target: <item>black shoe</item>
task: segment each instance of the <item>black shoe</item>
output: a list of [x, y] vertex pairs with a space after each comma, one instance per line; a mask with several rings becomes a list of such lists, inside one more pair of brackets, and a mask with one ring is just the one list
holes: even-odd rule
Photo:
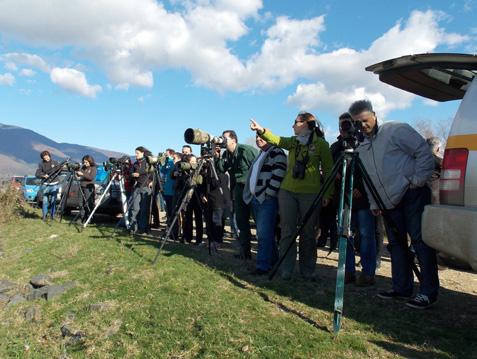
[[251, 275], [256, 275], [256, 276], [260, 275], [264, 275], [269, 273], [269, 271], [267, 270], [263, 270], [258, 268], [250, 272]]
[[396, 292], [394, 290], [390, 290], [388, 291], [383, 291], [378, 293], [377, 296], [382, 299], [407, 299], [411, 298], [411, 295], [407, 295]]
[[430, 300], [428, 296], [422, 294], [418, 294], [418, 295], [406, 303], [407, 306], [416, 309], [426, 309], [433, 305], [435, 303], [436, 303], [437, 299]]

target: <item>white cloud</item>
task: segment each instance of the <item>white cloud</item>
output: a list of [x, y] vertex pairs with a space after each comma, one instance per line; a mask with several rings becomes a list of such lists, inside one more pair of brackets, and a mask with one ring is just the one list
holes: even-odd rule
[[[263, 5], [261, 0], [171, 0], [175, 10], [166, 10], [160, 2], [153, 0], [102, 0], [97, 2], [50, 0], [49, 5], [25, 0], [5, 0], [0, 2], [0, 33], [6, 37], [25, 42], [30, 45], [56, 49], [67, 47], [96, 64], [106, 73], [113, 88], [127, 90], [131, 85], [151, 88], [154, 84], [153, 71], [167, 68], [184, 69], [190, 72], [194, 83], [222, 92], [227, 91], [274, 90], [297, 83], [296, 91], [288, 99], [290, 104], [309, 109], [345, 109], [349, 101], [359, 96], [367, 97], [375, 101], [376, 108], [384, 112], [409, 106], [414, 96], [378, 82], [377, 76], [364, 71], [365, 66], [390, 58], [407, 54], [433, 51], [439, 46], [454, 47], [470, 40], [467, 36], [448, 32], [440, 25], [447, 18], [441, 11], [413, 11], [408, 19], [400, 20], [366, 49], [341, 48], [333, 51], [326, 51], [326, 44], [321, 43], [320, 34], [325, 31], [325, 16], [302, 20], [280, 17], [262, 34], [264, 39], [259, 51], [244, 59], [236, 55], [231, 45], [249, 33], [248, 20], [258, 18]], [[33, 59], [21, 54], [10, 54], [10, 61], [25, 64]], [[42, 71], [49, 68], [45, 62]], [[22, 62], [17, 59], [23, 55]]]
[[308, 67], [311, 70], [301, 75], [311, 83], [298, 85], [294, 94], [288, 97], [288, 102], [302, 109], [321, 109], [338, 111], [346, 111], [351, 101], [366, 97], [372, 101], [376, 110], [384, 115], [395, 109], [408, 108], [415, 96], [380, 82], [377, 76], [364, 70], [367, 65], [403, 55], [430, 52], [436, 49], [439, 45], [448, 44], [453, 45], [467, 41], [467, 37], [445, 32], [439, 25], [439, 20], [443, 18], [441, 12], [424, 11], [414, 11], [406, 21], [400, 21], [384, 34], [373, 42], [368, 49], [358, 51], [353, 49], [341, 49], [332, 52], [320, 54], [313, 57]]
[[17, 71], [18, 69], [18, 68], [15, 63], [11, 62], [6, 62], [4, 65], [5, 69], [7, 69], [9, 71]]
[[51, 81], [62, 88], [69, 91], [85, 96], [93, 98], [102, 90], [101, 86], [97, 85], [92, 85], [88, 84], [85, 74], [75, 69], [69, 68], [53, 68], [50, 74]]
[[36, 75], [36, 72], [31, 69], [29, 69], [25, 68], [20, 71], [20, 76], [27, 77], [32, 77]]
[[0, 74], [0, 85], [2, 85], [13, 86], [15, 82], [15, 77], [10, 73], [5, 73], [4, 75]]
[[[9, 63], [25, 65], [35, 68], [45, 72], [49, 72], [49, 67], [46, 61], [40, 56], [26, 53], [8, 53], [1, 56], [1, 59]], [[0, 6], [1, 9], [1, 3]], [[1, 24], [0, 27], [1, 29]]]

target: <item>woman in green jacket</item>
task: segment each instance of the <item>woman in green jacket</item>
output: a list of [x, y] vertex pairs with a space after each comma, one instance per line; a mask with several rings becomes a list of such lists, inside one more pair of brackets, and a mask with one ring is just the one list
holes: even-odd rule
[[[295, 135], [291, 137], [281, 137], [274, 134], [269, 130], [262, 127], [252, 119], [250, 128], [269, 143], [289, 151], [287, 172], [284, 178], [278, 195], [281, 227], [280, 256], [282, 256], [292, 240], [293, 235], [305, 214], [307, 213], [321, 188], [322, 182], [331, 172], [333, 162], [328, 143], [324, 139], [317, 120], [314, 115], [304, 112], [297, 115], [292, 127]], [[312, 215], [303, 229], [299, 239], [299, 267], [301, 276], [308, 280], [314, 280], [317, 255], [315, 233], [318, 228], [319, 208], [317, 208]], [[295, 242], [281, 264], [280, 274], [283, 279], [290, 279], [294, 271], [297, 248]], [[327, 206], [332, 195], [333, 187], [325, 193], [322, 205]]]

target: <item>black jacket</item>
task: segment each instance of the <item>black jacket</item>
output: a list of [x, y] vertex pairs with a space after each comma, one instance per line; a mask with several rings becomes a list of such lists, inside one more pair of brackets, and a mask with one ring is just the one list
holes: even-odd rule
[[149, 166], [145, 158], [140, 159], [142, 160], [137, 160], [133, 165], [132, 172], [130, 173], [139, 173], [139, 177], [136, 178], [134, 177], [131, 178], [135, 181], [137, 187], [142, 188], [148, 186], [152, 179], [151, 173], [149, 171]]
[[84, 175], [80, 177], [80, 183], [81, 187], [86, 187], [94, 183], [94, 181], [96, 177], [97, 170], [96, 166], [91, 166], [89, 167], [82, 167], [81, 171]]
[[44, 175], [51, 175], [58, 167], [58, 162], [53, 160], [48, 161], [50, 162], [41, 161], [38, 165], [38, 167], [35, 173], [35, 176], [39, 178], [43, 178]]

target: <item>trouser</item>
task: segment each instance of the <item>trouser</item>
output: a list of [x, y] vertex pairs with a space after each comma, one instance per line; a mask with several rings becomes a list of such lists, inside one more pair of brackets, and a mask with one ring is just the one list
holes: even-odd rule
[[381, 262], [381, 257], [383, 252], [384, 246], [384, 237], [385, 231], [384, 220], [382, 215], [380, 215], [375, 217], [375, 224], [376, 246], [376, 261], [377, 267], [379, 267]]
[[275, 197], [268, 197], [261, 203], [254, 197], [251, 202], [256, 224], [258, 247], [256, 268], [262, 270], [267, 271], [271, 269], [278, 259], [278, 249], [275, 237], [275, 233], [277, 225], [278, 205], [278, 199]]
[[[352, 227], [356, 233], [357, 230], [360, 236], [360, 244], [359, 251], [361, 259], [361, 263], [364, 273], [370, 276], [374, 276], [376, 268], [376, 250], [375, 227], [375, 218], [369, 209], [360, 209], [352, 212]], [[351, 237], [347, 244], [346, 263], [346, 271], [350, 273], [355, 273], [355, 257], [353, 241]]]
[[151, 193], [151, 189], [146, 186], [144, 187], [138, 187], [134, 189], [133, 194], [130, 218], [130, 229], [134, 231], [147, 232], [148, 228], [149, 208]]
[[[293, 237], [304, 216], [310, 208], [316, 197], [316, 194], [310, 194], [296, 193], [281, 189], [278, 195], [281, 229], [282, 233], [279, 248], [280, 256], [283, 256], [288, 246], [293, 241], [291, 248], [281, 264], [280, 271], [282, 277], [290, 277], [293, 273], [296, 259], [297, 249], [296, 241]], [[310, 278], [314, 276], [316, 264], [317, 256], [315, 233], [316, 228], [318, 228], [319, 206], [313, 212], [303, 229], [299, 237], [299, 267], [301, 275], [306, 278]]]
[[154, 197], [155, 198], [151, 198], [152, 201], [151, 212], [152, 221], [151, 226], [153, 228], [159, 228], [160, 226], [160, 210], [159, 212], [161, 205], [161, 193], [157, 192]]
[[44, 221], [47, 218], [49, 211], [51, 219], [53, 219], [55, 214], [57, 197], [59, 189], [58, 185], [47, 185], [45, 186], [44, 186], [42, 202], [42, 217]]
[[208, 238], [210, 242], [222, 243], [223, 241], [224, 230], [225, 214], [225, 210], [222, 208], [214, 208], [210, 205], [206, 205], [206, 229]]
[[80, 216], [81, 220], [83, 223], [86, 221], [94, 207], [95, 199], [94, 186], [93, 184], [85, 187], [81, 187], [82, 191], [83, 189], [84, 196], [80, 194], [81, 207], [80, 212]]
[[245, 259], [251, 258], [251, 230], [250, 226], [251, 206], [247, 204], [243, 201], [243, 196], [244, 184], [237, 183], [234, 188], [234, 205], [235, 217], [239, 231], [240, 255]]
[[419, 262], [422, 279], [420, 285], [420, 293], [426, 295], [432, 300], [437, 298], [439, 286], [436, 251], [423, 242], [421, 232], [421, 218], [425, 206], [431, 203], [431, 190], [426, 186], [420, 188], [412, 189], [408, 189], [399, 204], [393, 209], [387, 211], [397, 228], [397, 234], [390, 228], [389, 223], [385, 223], [388, 237], [391, 256], [392, 276], [393, 290], [404, 295], [411, 295], [413, 290], [413, 275], [412, 268], [413, 256], [409, 255], [409, 251], [407, 247], [407, 234], [409, 234], [411, 241]]
[[317, 245], [319, 247], [325, 247], [328, 237], [330, 238], [330, 249], [335, 249], [337, 244], [337, 222], [336, 220], [337, 210], [332, 201], [328, 206], [322, 209], [320, 215], [320, 234], [318, 238]]
[[193, 229], [193, 217], [194, 215], [196, 234], [196, 244], [202, 243], [203, 231], [203, 223], [202, 208], [198, 197], [195, 191], [188, 204], [184, 214], [184, 225], [183, 227], [184, 231], [183, 236], [184, 240], [190, 243], [192, 241]]

